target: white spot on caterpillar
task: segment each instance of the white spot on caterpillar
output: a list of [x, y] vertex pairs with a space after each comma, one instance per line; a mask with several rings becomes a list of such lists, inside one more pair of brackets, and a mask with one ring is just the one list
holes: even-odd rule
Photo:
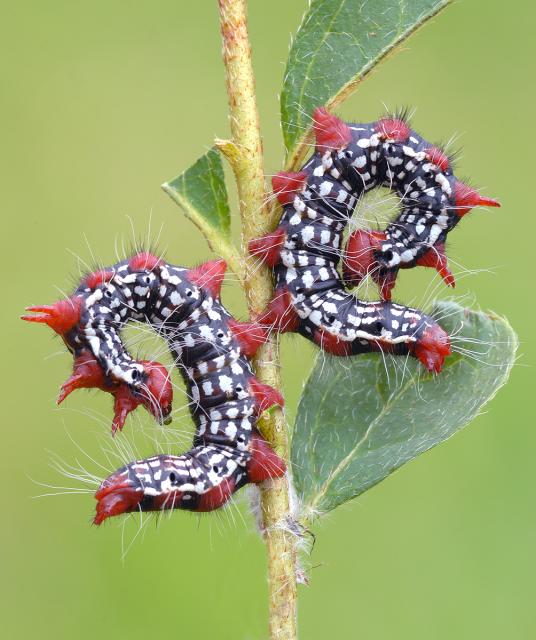
[[228, 393], [232, 392], [233, 388], [233, 383], [232, 379], [228, 376], [224, 375], [220, 375], [222, 376], [219, 376], [219, 384], [221, 389], [224, 393]]

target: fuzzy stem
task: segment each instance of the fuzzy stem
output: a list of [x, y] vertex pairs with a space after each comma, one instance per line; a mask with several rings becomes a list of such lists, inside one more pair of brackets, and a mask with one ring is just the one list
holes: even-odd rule
[[[226, 75], [233, 148], [231, 162], [237, 182], [242, 228], [242, 246], [246, 255], [248, 241], [271, 230], [271, 218], [265, 207], [265, 190], [262, 145], [260, 134], [250, 47], [247, 28], [247, 0], [219, 0], [223, 53]], [[289, 514], [289, 490], [287, 477], [273, 481], [261, 488], [262, 509], [268, 558], [270, 613], [270, 631], [272, 640], [296, 640], [296, 557], [294, 541], [285, 524]], [[272, 276], [267, 268], [260, 269], [249, 260], [244, 284], [250, 315], [255, 315], [265, 308], [273, 293]], [[274, 335], [267, 344], [259, 350], [253, 364], [256, 377], [277, 389], [281, 387], [278, 338]], [[263, 415], [259, 425], [265, 438], [284, 459], [288, 460], [289, 448], [284, 415], [277, 409]]]

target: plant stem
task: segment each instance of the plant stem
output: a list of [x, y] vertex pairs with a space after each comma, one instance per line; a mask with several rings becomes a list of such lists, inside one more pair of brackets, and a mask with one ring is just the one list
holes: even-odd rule
[[[246, 255], [248, 241], [270, 231], [271, 218], [265, 208], [265, 191], [263, 159], [250, 46], [247, 28], [247, 0], [219, 0], [221, 28], [229, 105], [231, 131], [237, 152], [232, 154], [231, 161], [237, 182], [242, 228], [242, 246]], [[275, 480], [261, 488], [262, 509], [268, 558], [270, 613], [270, 631], [272, 640], [296, 640], [296, 559], [294, 539], [285, 524], [289, 514], [289, 490], [287, 477]], [[257, 314], [265, 308], [273, 293], [272, 277], [268, 269], [259, 269], [251, 262], [246, 268], [245, 287], [250, 315]], [[255, 374], [262, 381], [277, 389], [281, 388], [278, 340], [274, 335], [259, 351], [253, 363]], [[289, 445], [282, 411], [277, 409], [263, 415], [259, 425], [265, 438], [286, 461], [289, 457]]]

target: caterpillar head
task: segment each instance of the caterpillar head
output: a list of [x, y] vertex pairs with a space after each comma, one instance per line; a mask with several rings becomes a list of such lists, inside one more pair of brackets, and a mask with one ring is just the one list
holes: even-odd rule
[[429, 372], [440, 373], [446, 357], [451, 353], [449, 336], [433, 319], [415, 310], [392, 303], [384, 303], [382, 317], [377, 323], [380, 336], [378, 343], [380, 349], [387, 351], [397, 351], [397, 344], [403, 349], [398, 353], [408, 353], [420, 361]]
[[177, 456], [159, 455], [131, 463], [118, 470], [105, 479], [95, 495], [97, 501], [96, 512], [93, 523], [99, 525], [108, 518], [126, 513], [184, 509], [202, 512], [215, 509], [223, 505], [235, 490], [236, 482], [234, 475], [223, 479], [219, 479], [212, 466], [205, 471], [200, 465], [192, 466], [192, 456]]
[[410, 343], [409, 350], [410, 354], [419, 360], [425, 366], [427, 370], [433, 373], [438, 373], [442, 370], [445, 358], [451, 353], [449, 336], [436, 322], [427, 322], [424, 327], [421, 327], [415, 343]]
[[142, 368], [142, 373], [135, 385], [129, 385], [122, 383], [116, 388], [111, 391], [115, 398], [114, 407], [114, 419], [112, 425], [112, 434], [123, 428], [128, 414], [141, 405], [161, 424], [169, 424], [171, 420], [173, 389], [170, 376], [166, 368], [158, 362], [148, 361], [142, 361], [138, 363]]

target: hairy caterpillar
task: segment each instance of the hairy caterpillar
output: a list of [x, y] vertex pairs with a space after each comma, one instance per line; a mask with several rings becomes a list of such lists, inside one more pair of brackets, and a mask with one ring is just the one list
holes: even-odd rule
[[313, 115], [316, 150], [299, 173], [279, 173], [272, 179], [274, 191], [284, 210], [276, 230], [249, 243], [249, 251], [275, 270], [275, 296], [260, 321], [278, 327], [280, 331], [296, 331], [331, 353], [342, 356], [376, 350], [415, 356], [431, 371], [439, 372], [450, 349], [448, 336], [433, 320], [417, 310], [388, 302], [371, 303], [359, 300], [345, 291], [337, 269], [341, 251], [342, 235], [362, 194], [378, 186], [388, 186], [401, 197], [402, 212], [384, 233], [358, 231], [350, 236], [344, 261], [343, 272], [347, 283], [355, 284], [371, 270], [381, 289], [383, 298], [388, 300], [399, 268], [423, 265], [435, 267], [449, 283], [454, 284], [444, 256], [444, 245], [447, 234], [470, 208], [478, 204], [499, 205], [496, 201], [482, 197], [454, 177], [445, 154], [413, 132], [402, 118], [390, 117], [368, 124], [346, 124], [323, 109], [316, 109]]
[[236, 322], [221, 304], [219, 296], [226, 265], [222, 260], [206, 263], [194, 269], [185, 269], [168, 264], [148, 253], [141, 253], [129, 259], [87, 276], [70, 298], [48, 306], [28, 307], [38, 315], [22, 316], [27, 321], [47, 324], [61, 336], [74, 357], [73, 375], [61, 387], [59, 403], [76, 388], [95, 387], [110, 392], [115, 398], [115, 415], [111, 431], [122, 429], [127, 414], [141, 404], [161, 422], [167, 422], [171, 414], [172, 386], [166, 369], [160, 363], [133, 360], [124, 347], [119, 332], [129, 320], [145, 321], [166, 340], [185, 382], [190, 403], [190, 411], [196, 427], [193, 447], [183, 455], [159, 455], [126, 465], [107, 478], [96, 493], [97, 510], [94, 522], [98, 525], [108, 517], [128, 512], [173, 509], [208, 511], [222, 506], [234, 492], [248, 482], [258, 483], [285, 474], [285, 464], [261, 437], [255, 427], [258, 415], [273, 404], [283, 405], [283, 399], [277, 391], [259, 382], [253, 374], [248, 360], [266, 339], [266, 333], [256, 324]]

